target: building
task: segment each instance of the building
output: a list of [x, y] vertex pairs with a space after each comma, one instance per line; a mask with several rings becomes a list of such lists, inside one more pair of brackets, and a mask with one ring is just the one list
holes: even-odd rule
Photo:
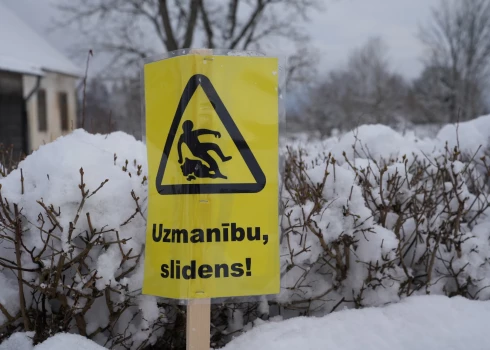
[[43, 37], [24, 22], [0, 0], [0, 143], [7, 145], [13, 145], [16, 153], [22, 152], [27, 154], [36, 149], [41, 145], [69, 132], [76, 127], [76, 84], [82, 75], [81, 70], [77, 67], [66, 57], [46, 41]]

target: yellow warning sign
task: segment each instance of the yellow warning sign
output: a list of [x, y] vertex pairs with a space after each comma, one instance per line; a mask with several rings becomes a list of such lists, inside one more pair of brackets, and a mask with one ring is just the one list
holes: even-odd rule
[[184, 55], [146, 64], [144, 70], [145, 108], [149, 174], [147, 228], [143, 293], [178, 299], [208, 298], [270, 294], [279, 293], [278, 182], [278, 58], [260, 57]]

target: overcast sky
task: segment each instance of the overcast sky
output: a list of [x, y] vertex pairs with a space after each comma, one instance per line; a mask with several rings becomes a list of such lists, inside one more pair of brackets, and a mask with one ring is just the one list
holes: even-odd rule
[[[320, 70], [324, 71], [334, 68], [345, 61], [350, 51], [362, 45], [370, 36], [382, 36], [389, 48], [389, 55], [393, 68], [408, 78], [412, 78], [420, 72], [421, 66], [422, 47], [416, 36], [419, 24], [426, 23], [430, 15], [431, 7], [438, 4], [440, 0], [325, 0], [326, 11], [314, 15], [308, 28], [311, 32], [313, 43], [321, 52], [322, 58]], [[50, 5], [54, 0], [0, 0], [13, 10], [32, 27], [45, 34], [48, 40], [55, 46], [65, 51], [73, 44], [74, 36], [69, 32], [51, 32], [47, 31], [56, 13]], [[80, 57], [75, 61], [81, 65], [85, 58]]]

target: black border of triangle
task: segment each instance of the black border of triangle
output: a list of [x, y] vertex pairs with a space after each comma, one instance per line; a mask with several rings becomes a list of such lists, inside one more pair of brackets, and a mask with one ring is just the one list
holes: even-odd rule
[[[156, 178], [156, 187], [159, 195], [185, 194], [215, 194], [238, 193], [256, 193], [261, 191], [266, 185], [266, 178], [263, 172], [250, 149], [219, 96], [208, 77], [201, 74], [196, 74], [190, 78], [183, 92], [168, 134], [161, 159]], [[213, 184], [184, 184], [162, 185], [162, 183], [167, 163], [174, 140], [177, 134], [180, 123], [185, 110], [193, 95], [199, 86], [201, 86], [228, 133], [231, 137], [253, 176], [256, 183], [235, 183]]]

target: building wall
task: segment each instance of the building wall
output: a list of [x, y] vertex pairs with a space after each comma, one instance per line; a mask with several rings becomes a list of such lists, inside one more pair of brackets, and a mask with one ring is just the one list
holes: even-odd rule
[[[27, 113], [29, 133], [29, 150], [33, 151], [37, 149], [42, 145], [50, 142], [61, 136], [70, 133], [76, 126], [76, 84], [77, 78], [56, 73], [48, 72], [41, 78], [39, 89], [44, 89], [46, 96], [46, 113], [47, 131], [40, 130], [39, 112], [38, 103], [38, 92], [33, 95], [30, 99], [27, 106]], [[62, 130], [62, 122], [59, 95], [60, 91], [67, 93], [68, 109], [68, 130]], [[23, 76], [23, 88], [25, 98], [29, 94], [36, 85], [37, 77], [33, 76]]]

